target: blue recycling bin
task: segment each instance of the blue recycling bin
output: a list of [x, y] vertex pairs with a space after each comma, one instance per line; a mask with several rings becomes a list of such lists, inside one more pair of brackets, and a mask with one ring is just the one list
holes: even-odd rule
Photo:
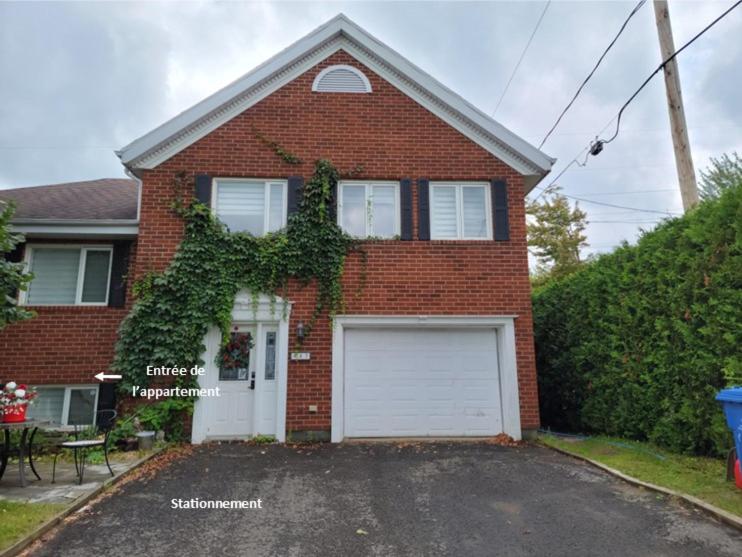
[[722, 390], [716, 395], [716, 400], [722, 403], [728, 426], [732, 432], [737, 452], [737, 458], [742, 461], [742, 387], [736, 387]]

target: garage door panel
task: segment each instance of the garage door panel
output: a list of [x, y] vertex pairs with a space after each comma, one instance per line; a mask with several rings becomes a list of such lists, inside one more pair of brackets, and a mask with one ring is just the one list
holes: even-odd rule
[[345, 432], [346, 436], [439, 436], [492, 435], [502, 431], [495, 331], [477, 329], [351, 330], [345, 332], [345, 387], [344, 392]]

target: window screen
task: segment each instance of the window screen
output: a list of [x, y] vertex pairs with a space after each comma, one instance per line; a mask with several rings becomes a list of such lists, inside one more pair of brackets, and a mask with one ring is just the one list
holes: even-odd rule
[[357, 238], [375, 237], [382, 238], [392, 238], [399, 233], [399, 217], [398, 212], [399, 194], [397, 185], [345, 183], [340, 185], [341, 189], [341, 209], [339, 219], [340, 226], [350, 235]]
[[37, 390], [38, 395], [33, 404], [29, 406], [28, 411], [29, 417], [41, 420], [47, 420], [54, 424], [60, 425], [64, 423], [63, 414], [65, 394], [65, 387], [39, 387]]
[[484, 185], [448, 184], [431, 185], [430, 194], [430, 215], [431, 237], [435, 239], [486, 239], [491, 237], [491, 218], [488, 187]]
[[453, 186], [432, 186], [431, 229], [431, 234], [433, 238], [455, 238], [458, 236], [457, 229], [457, 217], [456, 188]]
[[[64, 248], [30, 246], [30, 270], [34, 275], [25, 298], [25, 305], [47, 305], [106, 304], [107, 298], [112, 252], [111, 248], [76, 247]], [[83, 275], [81, 281], [79, 274]]]
[[276, 231], [284, 226], [285, 188], [283, 183], [244, 180], [225, 180], [217, 182], [216, 215], [228, 227], [231, 232], [248, 232], [255, 236], [260, 236], [268, 232]]
[[74, 388], [70, 388], [70, 398], [68, 416], [68, 425], [84, 425], [93, 424], [95, 420], [95, 413], [96, 389], [92, 388], [86, 388], [82, 389]]
[[84, 303], [105, 303], [107, 298], [109, 271], [111, 252], [107, 250], [86, 250], [86, 256], [85, 267], [81, 301]]
[[34, 248], [32, 252], [31, 272], [35, 275], [28, 289], [27, 303], [44, 305], [57, 304], [75, 304], [76, 298], [80, 257], [81, 249]]

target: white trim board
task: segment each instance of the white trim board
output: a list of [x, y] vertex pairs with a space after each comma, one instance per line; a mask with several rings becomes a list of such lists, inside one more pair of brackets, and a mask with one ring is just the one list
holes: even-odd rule
[[342, 13], [329, 21], [242, 77], [118, 151], [117, 154], [127, 169], [152, 169], [222, 125], [339, 50], [343, 50], [378, 74], [411, 98], [524, 176], [529, 190], [547, 174], [555, 161], [513, 133], [355, 24]]
[[346, 329], [397, 328], [459, 328], [492, 329], [496, 331], [498, 356], [503, 432], [517, 440], [521, 439], [520, 409], [518, 383], [514, 321], [516, 317], [511, 315], [493, 316], [371, 316], [348, 315], [336, 317], [334, 321], [332, 344], [332, 395], [331, 442], [341, 442], [345, 438], [344, 419], [345, 372], [344, 365], [344, 338]]

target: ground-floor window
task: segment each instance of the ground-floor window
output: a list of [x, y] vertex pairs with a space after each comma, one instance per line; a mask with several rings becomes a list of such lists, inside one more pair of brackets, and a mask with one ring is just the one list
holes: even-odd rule
[[98, 394], [98, 385], [51, 385], [37, 387], [38, 396], [28, 411], [29, 417], [42, 420], [47, 420], [55, 424], [64, 426], [73, 425], [91, 425], [95, 422]]

